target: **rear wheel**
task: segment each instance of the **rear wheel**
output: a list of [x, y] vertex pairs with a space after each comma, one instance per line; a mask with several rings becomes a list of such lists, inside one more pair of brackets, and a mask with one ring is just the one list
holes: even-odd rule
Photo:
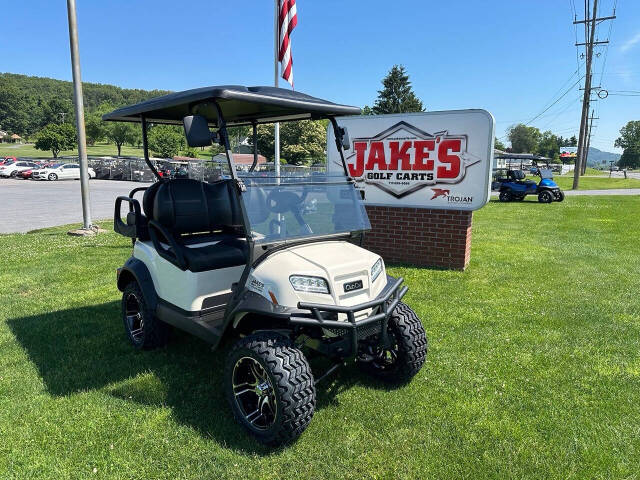
[[513, 196], [512, 195], [510, 191], [501, 191], [499, 195], [499, 200], [502, 202], [509, 202], [511, 201]]
[[554, 200], [554, 196], [552, 192], [548, 190], [542, 190], [538, 195], [538, 201], [541, 203], [550, 203]]
[[51, 181], [56, 181], [58, 178], [57, 174], [53, 173], [50, 173], [47, 178]]
[[273, 446], [289, 443], [299, 437], [311, 421], [315, 407], [315, 389], [313, 376], [306, 358], [300, 350], [294, 347], [289, 339], [279, 334], [268, 332], [250, 335], [238, 341], [229, 355], [226, 364], [224, 378], [226, 395], [235, 418], [241, 425], [261, 442]]
[[152, 349], [166, 345], [169, 335], [170, 327], [156, 317], [153, 311], [148, 307], [143, 294], [137, 282], [131, 281], [124, 289], [122, 297], [122, 313], [124, 325], [129, 339], [135, 348], [140, 349]]
[[358, 364], [363, 371], [387, 382], [400, 383], [407, 383], [419, 372], [426, 360], [428, 348], [428, 341], [422, 323], [413, 310], [401, 301], [389, 318], [388, 327], [388, 333], [390, 344], [389, 348], [368, 346], [365, 352], [367, 361], [358, 360]]
[[14, 170], [14, 171], [11, 172], [10, 175], [11, 178], [16, 178], [18, 173], [18, 172]]

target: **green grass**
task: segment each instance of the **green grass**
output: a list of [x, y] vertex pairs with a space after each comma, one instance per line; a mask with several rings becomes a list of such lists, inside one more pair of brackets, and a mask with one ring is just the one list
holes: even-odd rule
[[[579, 190], [597, 190], [620, 189], [640, 188], [640, 179], [632, 178], [616, 178], [584, 176], [580, 178], [579, 185]], [[573, 177], [569, 178], [563, 176], [554, 177], [554, 181], [558, 184], [561, 189], [566, 190], [572, 189], [573, 183]]]
[[71, 238], [62, 227], [29, 234], [0, 236], [0, 264], [0, 478], [226, 479], [237, 478], [498, 478], [637, 478], [640, 458], [640, 306], [639, 197], [569, 197], [562, 203], [541, 205], [533, 201], [505, 204], [493, 202], [474, 215], [472, 259], [466, 273], [395, 266], [390, 273], [404, 276], [410, 288], [406, 300], [422, 318], [431, 342], [426, 366], [407, 387], [392, 389], [366, 378], [350, 365], [319, 387], [317, 411], [310, 426], [296, 444], [272, 452], [253, 441], [233, 421], [221, 391], [221, 370], [228, 345], [213, 353], [199, 340], [180, 333], [167, 349], [137, 353], [127, 343], [119, 315], [119, 294], [115, 287], [115, 269], [130, 255], [130, 242], [110, 232], [94, 238]]
[[[52, 153], [36, 149], [32, 144], [13, 146], [10, 144], [0, 144], [0, 157], [9, 156], [21, 157], [50, 158]], [[98, 143], [92, 146], [87, 146], [87, 154], [91, 156], [117, 156], [117, 149], [115, 145], [104, 143]], [[124, 145], [121, 150], [121, 156], [133, 156], [142, 157], [143, 153], [141, 148]], [[77, 149], [59, 152], [59, 156], [69, 156], [78, 155]], [[211, 158], [211, 154], [205, 151], [203, 152], [198, 151], [200, 158]]]
[[[608, 170], [601, 170], [595, 169], [591, 167], [587, 167], [585, 173], [585, 175], [589, 176], [608, 175]], [[570, 171], [561, 176], [565, 176], [573, 178], [574, 172]]]

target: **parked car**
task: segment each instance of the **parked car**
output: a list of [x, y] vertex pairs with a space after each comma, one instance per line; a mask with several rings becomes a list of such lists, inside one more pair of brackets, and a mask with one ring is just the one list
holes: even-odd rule
[[24, 179], [27, 179], [32, 178], [33, 171], [38, 168], [39, 168], [39, 166], [37, 167], [30, 168], [27, 170], [20, 171], [17, 175], [17, 177]]
[[[80, 166], [76, 163], [72, 163], [64, 164], [60, 163], [54, 165], [36, 170], [33, 171], [32, 178], [36, 180], [48, 180], [53, 181], [61, 179], [80, 179]], [[90, 179], [96, 177], [96, 172], [90, 167], [88, 171]]]
[[8, 163], [12, 163], [17, 161], [18, 159], [15, 157], [11, 156], [7, 156], [0, 160], [0, 166]]
[[14, 161], [12, 162], [6, 163], [0, 166], [0, 177], [16, 177], [20, 171], [37, 168], [37, 164], [33, 162], [23, 161]]

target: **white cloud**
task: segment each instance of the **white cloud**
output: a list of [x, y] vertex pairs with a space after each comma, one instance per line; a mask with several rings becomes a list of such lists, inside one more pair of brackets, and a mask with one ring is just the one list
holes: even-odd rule
[[638, 33], [623, 43], [620, 49], [623, 53], [627, 51], [637, 44], [640, 43], [640, 32], [638, 32]]

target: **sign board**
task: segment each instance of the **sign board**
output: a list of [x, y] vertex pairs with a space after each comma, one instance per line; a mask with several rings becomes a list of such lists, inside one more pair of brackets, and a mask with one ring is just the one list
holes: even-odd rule
[[564, 147], [560, 147], [560, 156], [564, 158], [569, 157], [574, 159], [577, 155], [577, 151], [578, 147], [575, 147], [568, 146]]
[[[365, 204], [372, 205], [461, 210], [477, 210], [486, 204], [490, 197], [494, 134], [494, 120], [491, 114], [484, 110], [449, 111], [383, 115], [342, 117], [337, 119], [339, 125], [347, 128], [351, 146], [345, 153], [350, 176], [355, 180], [358, 187], [364, 191]], [[342, 168], [340, 157], [335, 147], [333, 129], [330, 125], [328, 130], [327, 167], [330, 172]]]

